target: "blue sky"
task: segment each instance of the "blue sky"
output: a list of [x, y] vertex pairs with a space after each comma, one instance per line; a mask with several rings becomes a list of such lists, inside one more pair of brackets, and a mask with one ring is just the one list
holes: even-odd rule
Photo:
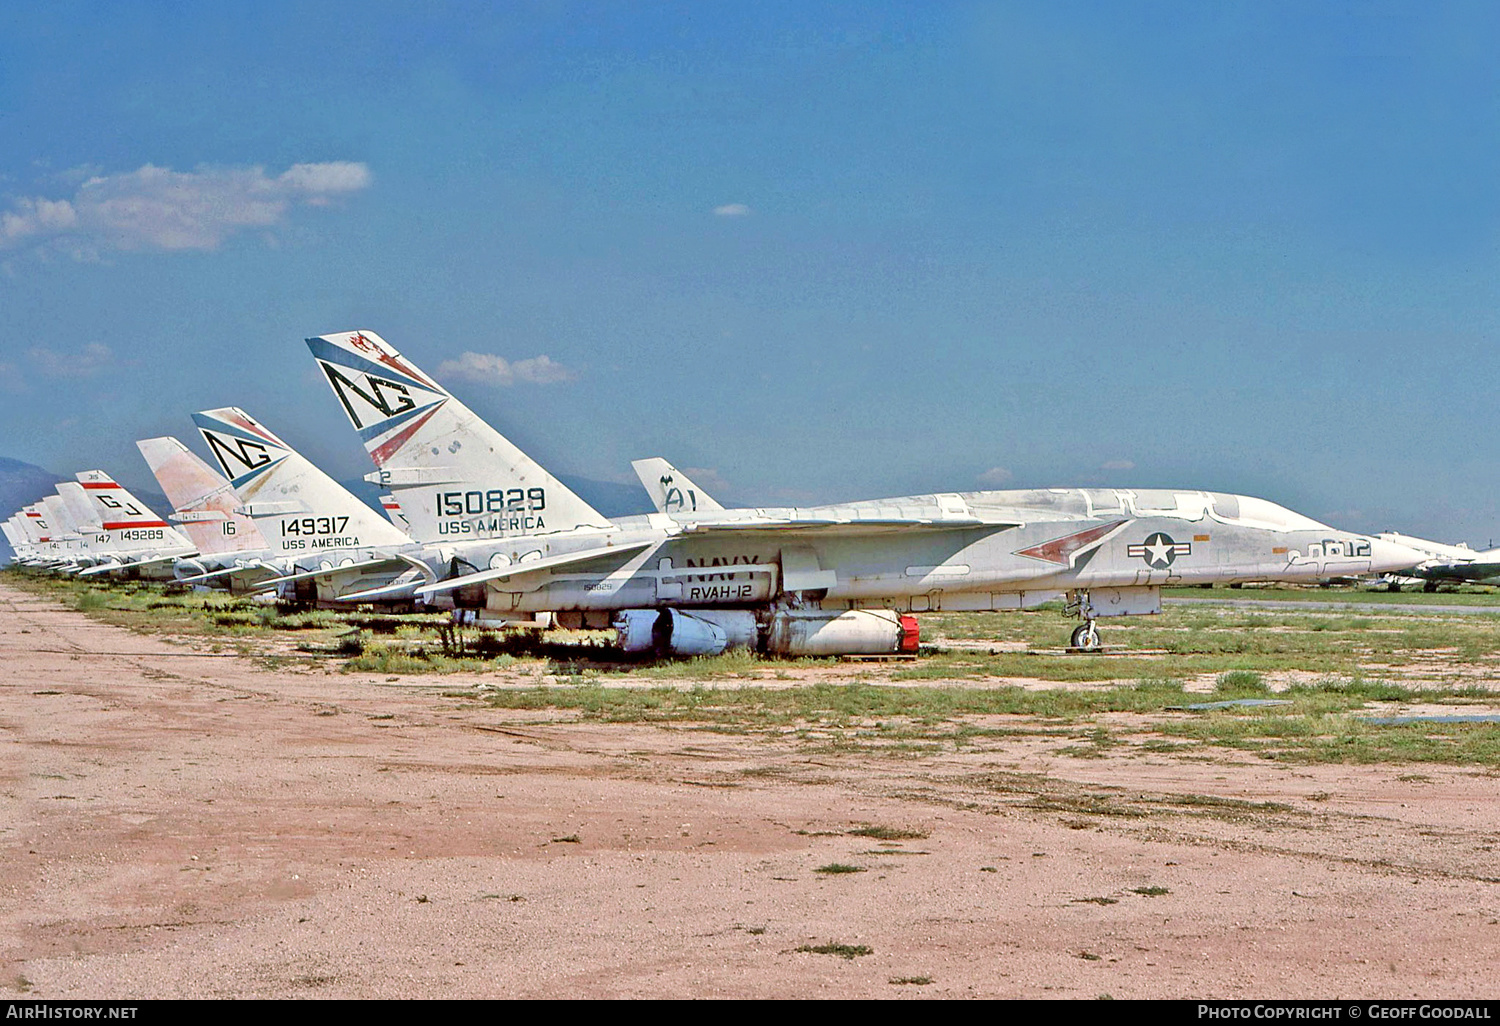
[[554, 471], [629, 481], [629, 459], [662, 454], [732, 502], [801, 502], [988, 487], [1102, 485], [1205, 488], [1259, 494], [1340, 526], [1484, 543], [1500, 534], [1500, 410], [1491, 393], [1500, 242], [1500, 7], [1409, 3], [624, 3], [251, 5], [13, 3], [0, 6], [0, 453], [65, 473], [100, 465], [128, 483], [150, 481], [132, 441], [172, 433], [193, 445], [191, 411], [239, 404], [340, 478], [369, 467], [300, 340], [310, 334], [364, 327], [380, 333]]

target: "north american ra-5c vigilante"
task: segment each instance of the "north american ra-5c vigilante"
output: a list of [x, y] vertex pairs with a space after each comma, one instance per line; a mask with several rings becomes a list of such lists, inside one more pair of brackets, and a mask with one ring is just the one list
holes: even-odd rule
[[[1027, 609], [1060, 597], [1082, 622], [1071, 636], [1076, 648], [1098, 648], [1097, 618], [1159, 613], [1162, 585], [1315, 580], [1412, 566], [1418, 555], [1398, 544], [1331, 528], [1263, 499], [1197, 490], [1071, 488], [941, 493], [809, 507], [724, 509], [692, 487], [695, 502], [669, 480], [653, 492], [659, 513], [606, 519], [372, 331], [351, 331], [307, 339], [313, 355], [378, 470], [367, 478], [393, 493], [421, 550], [422, 581], [399, 586], [420, 601], [444, 595], [457, 607], [494, 620], [551, 611], [563, 625], [615, 627], [625, 649], [687, 656], [740, 647], [781, 655], [877, 653], [914, 650], [918, 636], [912, 612]], [[356, 601], [394, 597], [395, 591], [350, 583], [342, 597]], [[646, 473], [671, 465], [653, 459]]]
[[1483, 584], [1490, 585], [1500, 584], [1500, 547], [1477, 552], [1464, 544], [1453, 545], [1431, 541], [1393, 532], [1382, 532], [1378, 538], [1415, 550], [1422, 556], [1422, 561], [1391, 576], [1392, 585], [1399, 590], [1399, 581], [1403, 579], [1419, 580], [1426, 592], [1436, 591], [1439, 585]]

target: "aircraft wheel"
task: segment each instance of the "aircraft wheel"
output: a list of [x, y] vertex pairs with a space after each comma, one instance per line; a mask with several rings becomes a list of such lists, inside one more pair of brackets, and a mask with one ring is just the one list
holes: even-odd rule
[[1436, 592], [1438, 586], [1436, 581], [1426, 581], [1423, 585], [1423, 591], [1427, 593]]
[[1071, 635], [1071, 647], [1084, 651], [1098, 651], [1101, 647], [1099, 634], [1094, 621], [1086, 621], [1075, 628]]

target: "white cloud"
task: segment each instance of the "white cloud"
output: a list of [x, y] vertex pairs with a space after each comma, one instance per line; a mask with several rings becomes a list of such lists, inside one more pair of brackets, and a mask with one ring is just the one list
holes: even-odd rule
[[743, 217], [752, 214], [751, 208], [742, 203], [731, 203], [716, 207], [713, 212], [715, 215], [723, 217]]
[[212, 250], [241, 229], [273, 227], [284, 222], [293, 204], [326, 205], [335, 197], [369, 187], [372, 177], [367, 165], [351, 162], [297, 164], [273, 178], [261, 166], [236, 168], [203, 167], [187, 173], [148, 164], [131, 173], [88, 177], [70, 200], [28, 196], [15, 200], [11, 210], [0, 215], [0, 248], [51, 243], [82, 259], [104, 250]]
[[1111, 460], [1101, 464], [1100, 469], [1107, 471], [1127, 471], [1135, 469], [1136, 465], [1132, 460], [1120, 459], [1118, 460]]
[[99, 343], [91, 343], [75, 354], [63, 354], [41, 347], [34, 347], [28, 351], [28, 356], [35, 363], [42, 374], [50, 377], [79, 378], [91, 376], [113, 363], [113, 352], [106, 346]]
[[14, 210], [0, 214], [0, 245], [24, 239], [30, 236], [47, 233], [53, 234], [68, 231], [77, 225], [77, 212], [67, 200], [51, 201], [44, 198], [22, 198], [16, 202]]
[[435, 375], [440, 379], [456, 378], [478, 384], [507, 387], [519, 382], [533, 384], [550, 384], [575, 380], [577, 375], [572, 371], [544, 355], [513, 362], [497, 355], [465, 352], [456, 360], [442, 361]]
[[985, 484], [998, 485], [1008, 482], [1013, 478], [1012, 472], [1006, 468], [1000, 467], [993, 467], [978, 475], [978, 481]]
[[354, 162], [329, 162], [314, 164], [295, 164], [277, 179], [288, 188], [305, 194], [320, 195], [357, 191], [369, 186], [373, 177], [365, 164]]

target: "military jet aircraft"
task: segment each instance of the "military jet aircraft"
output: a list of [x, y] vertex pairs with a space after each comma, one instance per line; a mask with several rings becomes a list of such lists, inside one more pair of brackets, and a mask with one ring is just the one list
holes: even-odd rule
[[415, 590], [417, 596], [452, 595], [456, 606], [498, 617], [549, 610], [565, 625], [615, 626], [626, 649], [677, 655], [708, 654], [739, 646], [787, 656], [912, 651], [918, 642], [914, 611], [1026, 609], [1062, 596], [1082, 622], [1072, 635], [1075, 647], [1098, 648], [1097, 618], [1157, 613], [1162, 585], [1256, 581], [1312, 581], [1343, 574], [1378, 572], [1415, 563], [1413, 551], [1394, 543], [1337, 530], [1258, 498], [1194, 490], [1067, 488], [932, 494], [810, 507], [724, 510], [715, 503], [667, 510], [668, 485], [654, 514], [610, 520], [597, 512], [372, 331], [351, 331], [308, 338], [312, 353], [378, 469], [368, 478], [392, 492], [424, 549], [430, 581]]
[[73, 573], [80, 569], [80, 558], [84, 556], [88, 544], [78, 523], [74, 519], [60, 494], [54, 494], [42, 498], [41, 504], [47, 515], [48, 520], [55, 528], [51, 541], [54, 552], [58, 555], [59, 562], [52, 568], [63, 573]]
[[240, 501], [234, 513], [254, 519], [268, 547], [255, 561], [278, 572], [253, 582], [252, 590], [274, 589], [301, 602], [331, 604], [344, 592], [410, 582], [413, 588], [422, 581], [422, 575], [396, 553], [413, 547], [410, 537], [329, 477], [243, 410], [231, 407], [193, 414], [193, 419]]
[[289, 564], [273, 562], [275, 556], [253, 519], [238, 512], [242, 502], [228, 481], [176, 439], [169, 436], [136, 441], [137, 446], [174, 510], [169, 519], [179, 524], [198, 549], [195, 555], [176, 560], [172, 569], [178, 582], [224, 588], [233, 592], [246, 592], [259, 582], [284, 574]]
[[1425, 556], [1421, 562], [1392, 574], [1392, 580], [1399, 582], [1402, 578], [1421, 580], [1424, 591], [1433, 592], [1442, 584], [1479, 584], [1500, 585], [1500, 547], [1478, 552], [1463, 544], [1453, 545], [1431, 541], [1394, 532], [1381, 532], [1378, 538], [1415, 550]]
[[12, 524], [24, 542], [24, 551], [18, 547], [17, 553], [24, 565], [40, 567], [48, 564], [52, 558], [48, 550], [48, 546], [51, 540], [51, 530], [38, 503], [33, 503], [22, 508], [12, 520]]
[[31, 532], [28, 563], [61, 572], [90, 576], [106, 573], [123, 573], [131, 576], [165, 579], [170, 577], [170, 563], [194, 550], [191, 544], [103, 471], [95, 470], [76, 474], [79, 483], [60, 482], [57, 493], [24, 510], [25, 517], [17, 520], [23, 534]]
[[75, 475], [93, 505], [100, 531], [90, 539], [91, 551], [97, 558], [93, 565], [79, 571], [82, 576], [115, 573], [158, 579], [171, 579], [171, 566], [178, 558], [194, 554], [194, 547], [190, 540], [169, 525], [103, 470], [82, 471]]
[[12, 550], [12, 562], [21, 565], [27, 565], [31, 557], [31, 546], [14, 515], [1, 526], [0, 528]]

